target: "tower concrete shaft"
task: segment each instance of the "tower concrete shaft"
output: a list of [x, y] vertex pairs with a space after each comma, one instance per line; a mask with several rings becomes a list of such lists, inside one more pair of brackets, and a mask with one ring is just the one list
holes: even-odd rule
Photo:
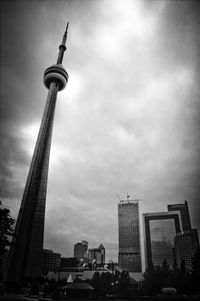
[[44, 231], [45, 209], [49, 162], [53, 125], [56, 101], [58, 91], [62, 90], [66, 86], [68, 79], [68, 75], [64, 68], [61, 66], [64, 52], [66, 49], [65, 45], [67, 36], [68, 24], [63, 38], [58, 57], [59, 59], [59, 63], [46, 69], [44, 75], [44, 84], [49, 90], [41, 124], [28, 176], [19, 212], [15, 229], [14, 236], [9, 254], [8, 263], [8, 281], [19, 281], [24, 278], [29, 277], [37, 277], [41, 276], [43, 243]]

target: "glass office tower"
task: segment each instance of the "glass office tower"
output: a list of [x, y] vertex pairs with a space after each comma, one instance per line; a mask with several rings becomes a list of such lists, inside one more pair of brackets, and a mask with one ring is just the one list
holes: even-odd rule
[[139, 219], [139, 204], [137, 200], [129, 200], [123, 201], [122, 199], [118, 205], [118, 215], [119, 237], [119, 267], [130, 272], [142, 272], [141, 265], [141, 253], [140, 242]]
[[174, 238], [176, 234], [180, 232], [180, 211], [175, 212], [171, 212], [149, 213], [143, 214], [144, 222], [145, 249], [145, 253], [146, 265], [148, 269], [152, 269], [155, 266], [161, 265], [165, 259], [172, 269], [175, 263], [174, 252]]

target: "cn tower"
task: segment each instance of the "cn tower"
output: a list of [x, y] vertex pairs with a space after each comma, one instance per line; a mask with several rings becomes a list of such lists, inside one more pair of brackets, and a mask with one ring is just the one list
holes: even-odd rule
[[38, 136], [33, 155], [21, 204], [17, 220], [13, 239], [10, 250], [8, 260], [8, 271], [7, 280], [17, 282], [25, 278], [30, 277], [35, 278], [41, 275], [42, 254], [43, 246], [45, 211], [47, 184], [50, 152], [56, 100], [58, 91], [60, 91], [64, 89], [68, 81], [68, 74], [62, 65], [63, 58], [66, 47], [67, 34], [69, 22], [63, 36], [62, 42], [59, 48], [57, 63], [51, 66], [45, 70], [43, 82], [47, 89], [49, 90]]

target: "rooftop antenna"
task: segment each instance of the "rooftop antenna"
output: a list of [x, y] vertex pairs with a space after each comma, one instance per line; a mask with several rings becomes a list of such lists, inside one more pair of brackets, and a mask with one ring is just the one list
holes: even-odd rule
[[63, 56], [66, 49], [66, 48], [65, 44], [66, 46], [67, 37], [69, 22], [67, 22], [66, 30], [65, 31], [63, 36], [61, 45], [59, 47], [59, 52], [57, 60], [57, 64], [62, 64]]

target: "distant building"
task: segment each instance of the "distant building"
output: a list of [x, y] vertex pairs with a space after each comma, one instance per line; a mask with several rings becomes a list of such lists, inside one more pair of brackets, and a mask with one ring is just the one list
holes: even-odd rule
[[104, 264], [105, 262], [105, 249], [103, 245], [104, 244], [99, 244], [101, 245], [97, 248], [92, 248], [88, 249], [87, 254], [88, 261], [91, 263], [95, 260], [97, 264]]
[[65, 273], [73, 272], [74, 273], [78, 273], [84, 271], [83, 264], [78, 258], [71, 257], [65, 258], [67, 257], [61, 257], [60, 268], [60, 272]]
[[180, 227], [180, 211], [175, 211], [173, 212], [163, 212], [149, 213], [143, 214], [144, 224], [145, 249], [146, 268], [150, 269], [154, 268], [153, 267], [158, 265], [162, 265], [163, 261], [166, 260], [170, 267], [173, 268], [175, 264], [174, 251], [174, 238], [176, 234], [180, 232], [181, 228]]
[[42, 259], [42, 275], [46, 275], [51, 271], [55, 272], [60, 270], [60, 266], [61, 256], [59, 253], [55, 253], [51, 250], [45, 249], [43, 250]]
[[88, 242], [84, 240], [83, 241], [78, 243], [74, 245], [74, 257], [79, 259], [84, 258], [86, 257], [86, 253], [88, 248]]
[[180, 268], [182, 263], [183, 262], [184, 262], [186, 270], [191, 271], [192, 267], [192, 257], [193, 259], [195, 253], [199, 247], [199, 244], [198, 233], [196, 229], [190, 229], [192, 230], [187, 230], [183, 232], [177, 234], [174, 239], [175, 251], [176, 268]]
[[191, 222], [189, 213], [188, 204], [186, 200], [185, 203], [177, 204], [171, 204], [167, 206], [169, 212], [170, 211], [179, 211], [180, 213], [181, 218], [182, 228], [183, 231], [192, 229], [191, 228]]
[[129, 200], [128, 197], [126, 201], [121, 200], [118, 206], [118, 218], [119, 240], [119, 252], [118, 256], [120, 269], [128, 270], [126, 271], [130, 272], [142, 272], [141, 263], [141, 251], [140, 242], [139, 219], [139, 204], [138, 200]]

